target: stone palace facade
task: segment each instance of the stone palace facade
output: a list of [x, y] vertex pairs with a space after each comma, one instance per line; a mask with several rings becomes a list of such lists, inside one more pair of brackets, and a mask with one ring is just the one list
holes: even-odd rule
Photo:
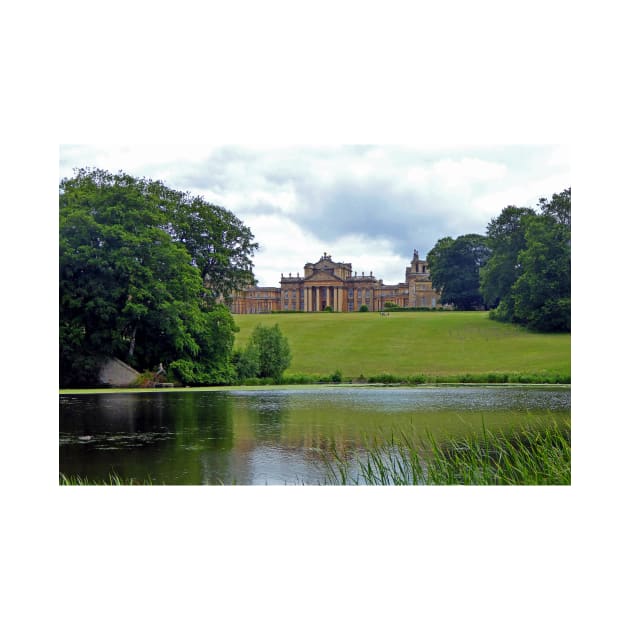
[[296, 276], [282, 274], [279, 287], [267, 287], [251, 286], [232, 295], [231, 311], [236, 314], [249, 314], [279, 311], [295, 311], [314, 312], [323, 311], [329, 306], [333, 311], [348, 312], [359, 311], [362, 305], [366, 305], [369, 311], [383, 311], [386, 302], [402, 307], [434, 307], [438, 306], [440, 295], [432, 288], [427, 262], [419, 258], [418, 251], [414, 249], [414, 255], [405, 273], [405, 282], [394, 285], [386, 285], [371, 274], [352, 272], [352, 264], [333, 261], [330, 255], [324, 254], [318, 262], [305, 264], [303, 277], [298, 272]]

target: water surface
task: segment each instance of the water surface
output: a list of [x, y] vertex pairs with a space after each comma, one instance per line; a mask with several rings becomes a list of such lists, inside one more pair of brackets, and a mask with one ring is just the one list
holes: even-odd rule
[[423, 434], [428, 430], [436, 437], [458, 436], [480, 431], [482, 424], [491, 429], [508, 431], [525, 423], [547, 424], [570, 415], [570, 388], [545, 386], [365, 387], [334, 386], [276, 389], [158, 391], [131, 393], [65, 394], [60, 396], [60, 473], [78, 475], [95, 481], [107, 479], [111, 471], [124, 478], [149, 479], [155, 484], [326, 484], [327, 472], [325, 460], [334, 449], [360, 458], [365, 441], [381, 440], [394, 429]]

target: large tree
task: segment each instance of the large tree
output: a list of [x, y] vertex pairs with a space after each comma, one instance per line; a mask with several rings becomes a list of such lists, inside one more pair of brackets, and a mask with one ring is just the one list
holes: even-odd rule
[[174, 240], [183, 244], [191, 256], [193, 263], [199, 270], [207, 291], [207, 296], [212, 302], [221, 296], [228, 299], [234, 291], [254, 283], [251, 257], [259, 245], [253, 241], [253, 234], [234, 214], [222, 207], [208, 203], [201, 197], [167, 189], [161, 183], [156, 184], [164, 198], [168, 199], [165, 228]]
[[490, 315], [495, 319], [522, 324], [534, 329], [544, 331], [570, 331], [570, 255], [571, 189], [567, 188], [561, 193], [552, 195], [551, 200], [539, 198], [539, 213], [529, 208], [506, 207], [488, 226], [488, 238], [493, 253], [481, 274], [481, 290], [488, 304], [496, 309]]
[[[99, 364], [104, 356], [116, 356], [141, 369], [151, 368], [161, 362], [190, 361], [199, 380], [229, 381], [231, 372], [230, 358], [235, 327], [229, 312], [209, 299], [200, 267], [181, 238], [170, 227], [183, 222], [185, 196], [166, 188], [162, 183], [133, 177], [124, 173], [112, 174], [103, 170], [82, 169], [60, 182], [60, 364], [62, 385], [93, 383]], [[250, 263], [245, 263], [225, 284], [210, 285], [214, 295], [233, 283], [240, 273], [249, 273]], [[218, 236], [209, 213], [205, 232]], [[251, 233], [246, 229], [242, 239], [251, 244]], [[229, 246], [227, 237], [223, 242], [226, 250]], [[198, 208], [200, 202], [197, 198], [193, 207]]]
[[559, 214], [553, 209], [526, 219], [526, 247], [519, 255], [518, 261], [523, 271], [513, 286], [514, 312], [515, 321], [525, 322], [528, 327], [541, 331], [571, 331], [571, 267], [570, 244], [570, 195], [568, 212], [563, 199]]
[[510, 297], [511, 288], [521, 272], [518, 255], [525, 247], [525, 230], [524, 219], [535, 215], [534, 209], [526, 207], [508, 206], [502, 210], [501, 214], [490, 222], [487, 227], [488, 244], [492, 252], [490, 257], [480, 273], [480, 289], [486, 303], [490, 308], [494, 308], [504, 299], [503, 309], [509, 313], [508, 320], [513, 316], [513, 301]]
[[457, 238], [447, 237], [440, 239], [427, 255], [433, 287], [441, 293], [441, 300], [443, 304], [453, 304], [458, 310], [468, 310], [483, 307], [484, 303], [480, 290], [480, 270], [486, 263], [490, 254], [485, 235], [467, 234]]

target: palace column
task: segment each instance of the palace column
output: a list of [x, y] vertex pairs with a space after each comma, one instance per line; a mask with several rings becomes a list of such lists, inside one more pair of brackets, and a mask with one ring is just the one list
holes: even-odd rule
[[310, 311], [311, 298], [311, 294], [312, 290], [311, 287], [305, 287], [305, 311], [308, 312]]
[[340, 309], [340, 291], [339, 287], [335, 287], [335, 311], [339, 311]]
[[320, 287], [315, 287], [315, 296], [316, 302], [314, 311], [319, 312], [320, 308]]

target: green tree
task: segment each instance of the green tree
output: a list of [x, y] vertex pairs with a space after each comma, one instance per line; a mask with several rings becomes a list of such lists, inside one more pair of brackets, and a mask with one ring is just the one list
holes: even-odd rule
[[553, 194], [551, 201], [541, 197], [538, 204], [543, 215], [552, 217], [558, 223], [566, 227], [570, 230], [571, 226], [571, 189], [570, 187], [557, 194]]
[[511, 290], [521, 271], [518, 259], [519, 254], [525, 247], [525, 230], [524, 219], [536, 215], [533, 209], [525, 207], [508, 206], [504, 208], [500, 215], [489, 223], [487, 227], [487, 234], [488, 244], [492, 253], [486, 264], [480, 271], [480, 289], [485, 302], [490, 307], [495, 309], [503, 299], [502, 309], [508, 321], [512, 319], [514, 307]]
[[172, 196], [163, 185], [121, 173], [113, 174], [100, 170], [82, 169], [60, 182], [60, 373], [62, 385], [94, 383], [99, 366], [104, 356], [116, 356], [141, 370], [150, 369], [160, 362], [190, 361], [199, 379], [209, 382], [227, 382], [230, 378], [232, 345], [236, 328], [229, 311], [206, 300], [201, 273], [184, 244], [176, 240], [164, 227]]
[[254, 330], [247, 347], [243, 354], [251, 359], [253, 357], [258, 356], [258, 367], [257, 376], [262, 377], [270, 377], [277, 381], [281, 379], [283, 372], [289, 367], [291, 360], [291, 353], [288, 340], [282, 333], [277, 323], [273, 326], [258, 325]]
[[480, 270], [486, 263], [490, 255], [490, 250], [485, 236], [476, 234], [468, 234], [457, 238], [447, 237], [440, 239], [427, 255], [427, 261], [429, 265], [432, 283], [435, 290], [441, 292], [441, 300], [443, 304], [453, 304], [458, 310], [469, 310], [484, 306], [484, 301], [480, 291]]
[[244, 349], [235, 351], [233, 361], [235, 365], [237, 373], [237, 377], [240, 381], [257, 376], [260, 370], [260, 355], [258, 346], [250, 342]]
[[259, 245], [253, 241], [253, 234], [233, 213], [221, 207], [209, 203], [199, 196], [192, 196], [186, 193], [168, 189], [160, 182], [154, 184], [155, 191], [168, 202], [164, 203], [165, 215], [164, 228], [175, 241], [183, 244], [191, 256], [193, 263], [199, 270], [207, 290], [206, 298], [213, 302], [221, 296], [229, 300], [232, 293], [240, 288], [254, 283], [252, 268], [252, 255]]
[[529, 328], [541, 331], [570, 331], [571, 308], [570, 295], [571, 288], [570, 267], [570, 213], [569, 223], [561, 222], [566, 220], [566, 216], [560, 220], [551, 214], [547, 213], [528, 218], [526, 232], [526, 248], [519, 254], [519, 261], [523, 271], [513, 286], [515, 320], [526, 323]]
[[570, 257], [571, 189], [567, 188], [561, 193], [552, 195], [551, 200], [539, 198], [539, 214], [528, 208], [507, 207], [488, 226], [488, 237], [493, 254], [481, 273], [481, 287], [483, 295], [490, 306], [497, 307], [491, 313], [491, 317], [498, 320], [519, 323], [540, 331], [570, 331]]

